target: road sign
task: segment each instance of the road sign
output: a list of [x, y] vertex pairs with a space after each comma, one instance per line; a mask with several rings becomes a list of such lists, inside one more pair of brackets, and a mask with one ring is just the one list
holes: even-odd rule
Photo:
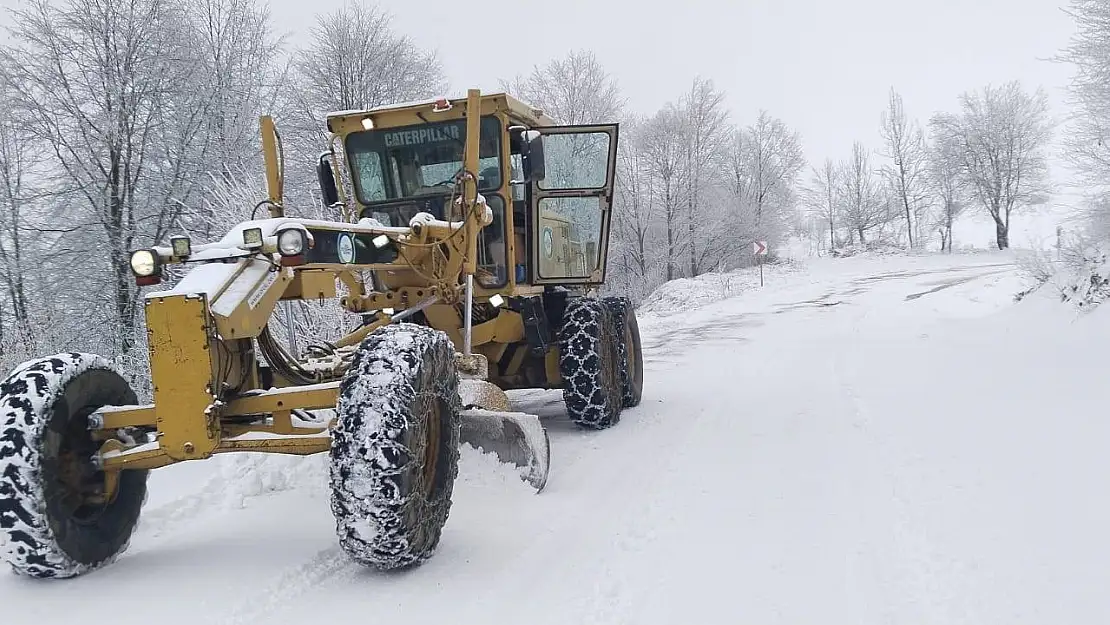
[[753, 244], [753, 254], [758, 256], [767, 254], [767, 245], [766, 241], [754, 241]]

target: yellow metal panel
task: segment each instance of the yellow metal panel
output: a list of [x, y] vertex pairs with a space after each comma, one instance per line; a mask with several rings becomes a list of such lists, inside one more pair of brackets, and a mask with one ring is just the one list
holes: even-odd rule
[[325, 271], [296, 271], [292, 280], [285, 289], [281, 299], [299, 299], [306, 300], [331, 299], [337, 297], [336, 274]]
[[473, 326], [473, 345], [479, 345], [490, 342], [511, 343], [523, 340], [524, 336], [524, 327], [521, 315], [513, 311], [502, 309], [497, 317], [489, 321]]
[[239, 440], [225, 440], [216, 451], [216, 453], [243, 451], [277, 453], [292, 455], [309, 455], [329, 451], [331, 444], [331, 435], [321, 436], [276, 436], [272, 438], [251, 438]]
[[216, 379], [210, 356], [211, 327], [207, 313], [207, 302], [204, 296], [175, 295], [166, 297], [155, 297], [146, 299], [146, 316], [149, 335], [150, 364], [154, 393], [155, 412], [160, 444], [170, 458], [183, 460], [208, 457], [219, 443], [216, 409], [208, 410], [213, 401], [212, 388], [219, 388], [220, 380]]
[[150, 426], [157, 424], [153, 405], [146, 406], [135, 406], [105, 407], [97, 412], [105, 419], [101, 430], [114, 430], [133, 427]]
[[457, 351], [461, 351], [463, 346], [463, 340], [461, 332], [462, 320], [454, 307], [448, 305], [438, 304], [427, 307], [424, 312], [430, 326], [448, 334], [452, 341]]
[[268, 198], [272, 204], [269, 208], [272, 217], [281, 217], [282, 210], [278, 207], [282, 206], [283, 194], [283, 183], [278, 156], [277, 142], [275, 125], [271, 116], [265, 115], [260, 118], [264, 162], [266, 171]]
[[231, 401], [224, 412], [224, 416], [236, 416], [258, 414], [265, 414], [296, 409], [309, 410], [334, 408], [337, 402], [339, 382], [333, 382], [302, 387], [290, 387], [257, 395], [238, 398]]
[[257, 336], [268, 321], [275, 306], [293, 278], [293, 272], [289, 267], [278, 271], [270, 271], [270, 264], [257, 258], [244, 262], [245, 268], [236, 276], [234, 280], [212, 303], [212, 310], [220, 336], [227, 338], [248, 338]]

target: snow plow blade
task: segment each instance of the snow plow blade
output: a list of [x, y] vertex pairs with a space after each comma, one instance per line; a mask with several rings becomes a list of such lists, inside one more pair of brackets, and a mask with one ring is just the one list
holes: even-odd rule
[[527, 413], [492, 411], [472, 407], [461, 413], [460, 439], [462, 443], [468, 443], [482, 451], [495, 454], [501, 462], [517, 466], [522, 479], [530, 484], [539, 492], [545, 487], [548, 478], [550, 457], [550, 446], [547, 434], [538, 417]]
[[500, 462], [517, 466], [522, 479], [530, 484], [539, 492], [545, 487], [548, 478], [550, 455], [550, 445], [546, 430], [536, 415], [513, 411], [508, 395], [500, 388], [484, 379], [474, 378], [462, 378], [459, 388], [463, 409], [461, 413], [460, 438], [462, 443], [468, 443], [483, 452], [495, 454]]

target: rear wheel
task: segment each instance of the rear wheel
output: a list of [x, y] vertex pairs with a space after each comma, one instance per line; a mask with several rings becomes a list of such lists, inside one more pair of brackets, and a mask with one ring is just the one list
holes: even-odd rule
[[0, 384], [0, 529], [5, 539], [4, 558], [18, 574], [40, 578], [65, 578], [80, 575], [110, 563], [127, 548], [145, 498], [148, 470], [123, 470], [115, 487], [108, 490], [104, 476], [92, 459], [101, 446], [89, 433], [87, 417], [104, 406], [133, 405], [138, 400], [127, 382], [102, 357], [77, 353], [62, 354], [24, 364]]
[[357, 351], [340, 388], [330, 456], [331, 503], [340, 544], [355, 561], [381, 569], [398, 569], [418, 564], [433, 556], [450, 511], [453, 486], [458, 473], [460, 404], [453, 346], [446, 334], [426, 327], [407, 323], [382, 327], [367, 337]]
[[622, 406], [622, 397], [619, 373], [619, 353], [611, 313], [599, 299], [579, 297], [568, 301], [558, 333], [560, 375], [563, 379], [563, 396], [570, 417], [580, 426], [592, 429], [604, 429], [619, 423]]
[[629, 299], [622, 297], [607, 297], [602, 300], [610, 311], [614, 324], [614, 334], [618, 339], [618, 357], [623, 406], [627, 408], [639, 405], [642, 396], [643, 380], [641, 341], [634, 307]]

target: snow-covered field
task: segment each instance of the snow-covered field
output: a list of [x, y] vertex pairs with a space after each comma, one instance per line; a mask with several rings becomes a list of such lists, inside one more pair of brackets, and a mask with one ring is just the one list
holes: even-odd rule
[[518, 393], [519, 408], [544, 415], [552, 440], [552, 477], [539, 496], [490, 459], [466, 448], [452, 514], [436, 558], [404, 574], [378, 574], [351, 564], [337, 547], [326, 487], [325, 459], [237, 456], [154, 471], [144, 521], [129, 551], [110, 567], [68, 582], [36, 582], [0, 573], [0, 624], [9, 625], [103, 621], [113, 623], [530, 623], [1096, 623], [1109, 621], [1110, 507], [1102, 501], [1110, 465], [1110, 427], [1104, 417], [1110, 308], [1079, 317], [1048, 293], [1014, 303], [1013, 295], [1026, 286], [1007, 253], [816, 260], [787, 270], [768, 268], [765, 288], [748, 276], [674, 286], [658, 298], [683, 303], [681, 312], [664, 316], [658, 301], [643, 317], [646, 381], [643, 402], [610, 431], [578, 432], [565, 420], [558, 392]]

